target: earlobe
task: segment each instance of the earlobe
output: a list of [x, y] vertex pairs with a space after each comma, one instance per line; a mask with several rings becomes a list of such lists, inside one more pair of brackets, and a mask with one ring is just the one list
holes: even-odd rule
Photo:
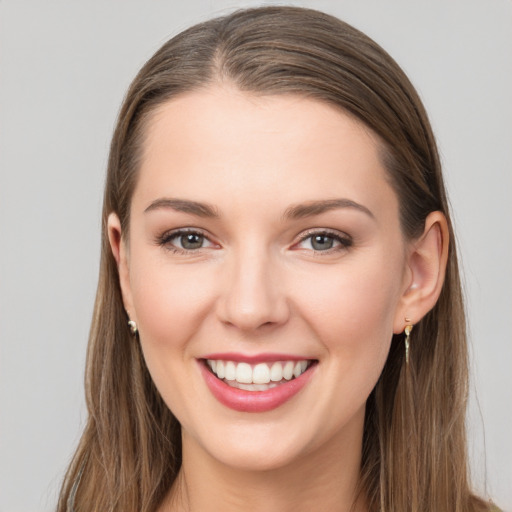
[[135, 321], [135, 315], [131, 297], [131, 290], [129, 276], [129, 269], [127, 249], [122, 236], [121, 223], [116, 213], [110, 213], [107, 224], [108, 236], [111, 249], [118, 268], [119, 279], [124, 306], [130, 319]]
[[423, 234], [411, 244], [407, 262], [408, 267], [407, 278], [395, 320], [394, 330], [396, 334], [403, 332], [406, 324], [405, 318], [409, 319], [414, 324], [418, 323], [435, 305], [441, 292], [444, 281], [448, 256], [449, 232], [446, 217], [441, 212], [437, 211], [427, 215]]

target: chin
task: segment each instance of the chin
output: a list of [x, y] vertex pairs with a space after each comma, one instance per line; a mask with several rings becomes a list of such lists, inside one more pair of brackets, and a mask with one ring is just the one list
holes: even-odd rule
[[300, 461], [315, 459], [315, 451], [322, 451], [323, 446], [330, 444], [329, 440], [333, 437], [329, 431], [322, 432], [322, 428], [311, 428], [313, 421], [309, 424], [303, 419], [300, 423], [296, 421], [292, 427], [288, 422], [281, 424], [272, 421], [247, 424], [240, 422], [218, 429], [201, 432], [197, 432], [198, 436], [184, 436], [184, 449], [199, 450], [208, 454], [210, 460], [225, 466], [239, 471], [256, 472], [265, 472], [278, 470], [296, 465]]
[[266, 472], [279, 470], [291, 465], [300, 458], [298, 450], [278, 450], [267, 448], [263, 448], [256, 444], [249, 446], [247, 442], [244, 446], [238, 446], [231, 449], [226, 449], [221, 453], [210, 453], [217, 461], [226, 466], [239, 471], [250, 472]]

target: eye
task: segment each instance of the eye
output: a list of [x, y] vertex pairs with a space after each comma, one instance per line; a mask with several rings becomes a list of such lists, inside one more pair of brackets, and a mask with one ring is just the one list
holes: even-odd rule
[[204, 236], [200, 234], [196, 233], [188, 233], [173, 237], [175, 241], [182, 249], [191, 250], [198, 249], [202, 247], [205, 240]]
[[331, 252], [344, 250], [352, 245], [352, 239], [346, 235], [342, 235], [341, 233], [328, 231], [322, 230], [324, 231], [318, 231], [310, 232], [304, 235], [296, 246], [298, 248], [312, 250], [316, 252]]
[[193, 252], [205, 248], [214, 247], [214, 244], [200, 231], [189, 229], [183, 229], [164, 233], [158, 240], [158, 244], [174, 252], [182, 252], [180, 253]]

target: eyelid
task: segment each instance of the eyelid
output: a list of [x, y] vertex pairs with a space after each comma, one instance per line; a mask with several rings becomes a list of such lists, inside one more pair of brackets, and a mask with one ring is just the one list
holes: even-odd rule
[[[205, 249], [208, 249], [219, 245], [212, 241], [211, 236], [202, 229], [193, 227], [185, 227], [168, 230], [156, 237], [156, 244], [163, 247], [172, 252], [186, 254], [198, 253]], [[172, 239], [174, 239], [187, 234], [196, 234], [201, 236], [209, 242], [209, 246], [196, 249], [185, 249], [174, 245], [170, 243]]]
[[310, 250], [319, 255], [328, 254], [349, 248], [353, 244], [353, 240], [351, 236], [343, 232], [329, 228], [313, 228], [307, 230], [299, 235], [299, 240], [293, 244], [292, 248], [293, 248], [315, 235], [324, 235], [332, 238], [338, 242], [339, 246], [334, 247], [322, 251], [311, 249]]
[[[209, 249], [212, 247], [220, 247], [220, 245], [212, 241], [212, 237], [201, 228], [191, 227], [184, 227], [169, 230], [157, 236], [155, 241], [157, 245], [161, 246], [172, 252], [186, 254], [198, 253], [205, 249]], [[303, 242], [316, 235], [323, 235], [334, 239], [339, 244], [334, 247], [323, 250], [307, 249], [319, 255], [342, 251], [352, 246], [353, 241], [351, 236], [343, 232], [329, 228], [313, 228], [305, 231], [300, 234], [297, 241], [292, 244], [292, 249], [301, 250], [297, 246]], [[174, 239], [187, 234], [196, 234], [201, 236], [210, 244], [206, 247], [202, 247], [195, 249], [185, 249], [169, 243]]]

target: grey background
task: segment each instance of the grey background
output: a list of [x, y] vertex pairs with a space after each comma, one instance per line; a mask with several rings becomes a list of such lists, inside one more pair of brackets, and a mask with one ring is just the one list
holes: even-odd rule
[[[108, 145], [117, 111], [127, 86], [140, 66], [168, 37], [194, 23], [240, 6], [255, 5], [261, 2], [214, 0], [165, 1], [161, 0], [92, 0], [84, 1], [0, 0], [0, 512], [50, 511], [54, 507], [61, 478], [78, 439], [85, 417], [82, 381], [86, 343], [98, 271], [100, 206]], [[468, 423], [473, 472], [478, 489], [494, 497], [505, 509], [512, 511], [512, 231], [512, 3], [508, 0], [338, 0], [314, 0], [289, 2], [317, 8], [339, 16], [369, 34], [393, 55], [415, 83], [429, 111], [442, 155], [463, 260], [470, 325], [472, 366], [472, 391]]]

